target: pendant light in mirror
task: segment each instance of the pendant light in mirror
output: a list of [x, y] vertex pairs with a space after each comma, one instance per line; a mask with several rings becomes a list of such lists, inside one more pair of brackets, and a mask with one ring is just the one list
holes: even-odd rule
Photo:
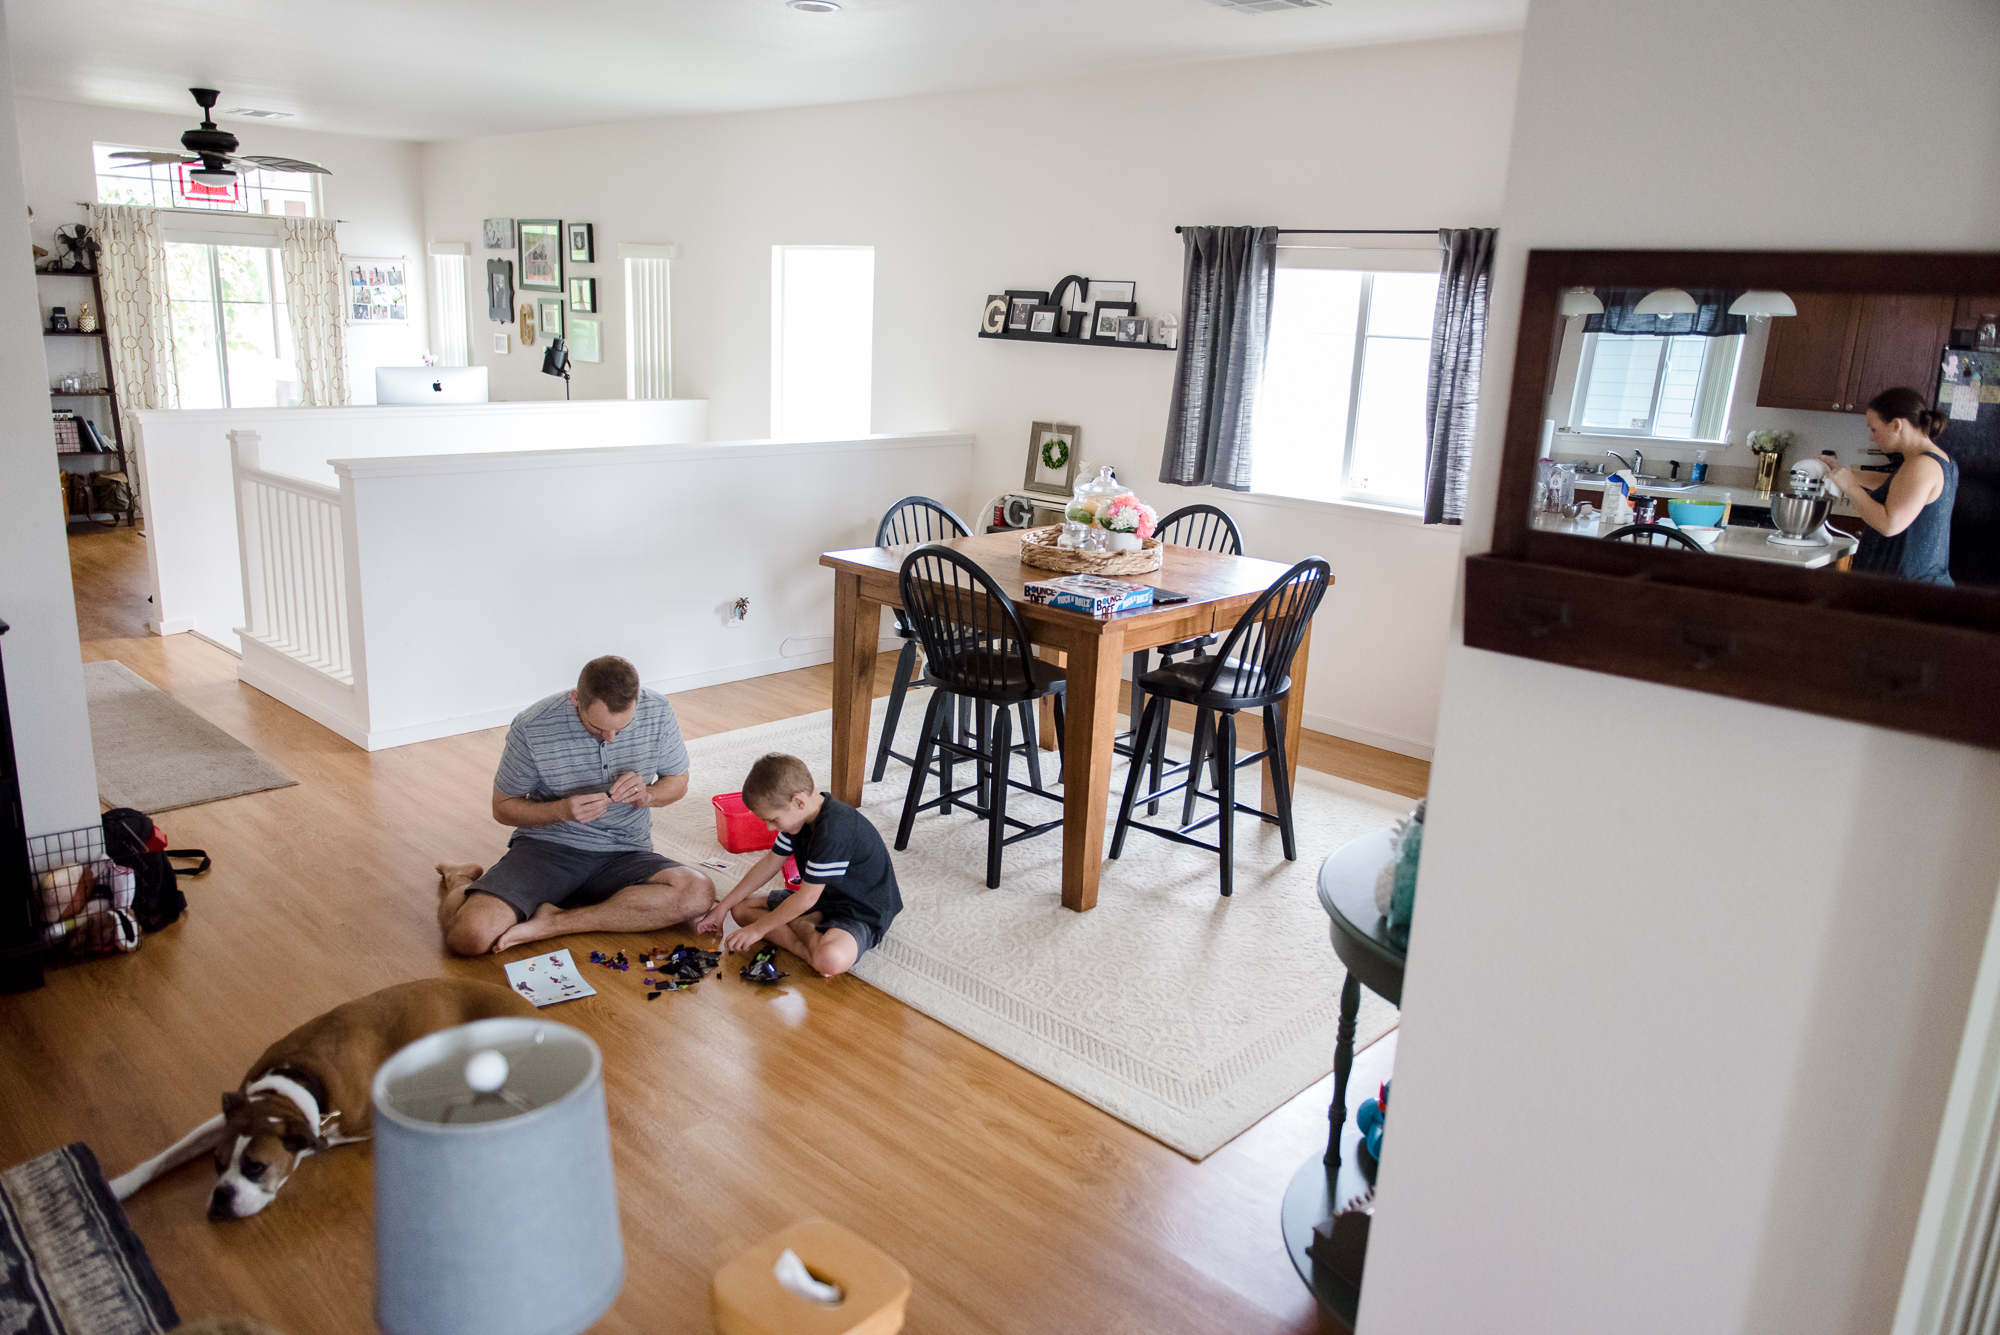
[[1663, 288], [1650, 291], [1633, 306], [1633, 313], [1637, 315], [1649, 315], [1662, 318], [1696, 314], [1699, 305], [1687, 291], [1676, 288]]
[[1578, 286], [1565, 289], [1561, 295], [1560, 304], [1560, 314], [1565, 317], [1594, 315], [1604, 313], [1604, 303], [1589, 287]]
[[1792, 317], [1797, 315], [1796, 305], [1785, 292], [1771, 290], [1753, 290], [1745, 292], [1730, 304], [1728, 314], [1757, 318]]

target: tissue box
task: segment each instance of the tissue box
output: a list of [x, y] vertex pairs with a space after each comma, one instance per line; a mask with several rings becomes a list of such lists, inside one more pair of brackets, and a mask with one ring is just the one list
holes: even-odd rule
[[[859, 1236], [830, 1222], [814, 1219], [798, 1223], [760, 1241], [722, 1266], [713, 1277], [711, 1293], [713, 1323], [718, 1335], [892, 1335], [901, 1330], [911, 1286], [909, 1273], [895, 1260]], [[773, 1272], [778, 1256], [789, 1247], [816, 1277], [843, 1289], [843, 1301], [837, 1305], [821, 1305], [795, 1295], [778, 1284]]]
[[1056, 608], [1078, 611], [1097, 617], [1106, 617], [1122, 611], [1148, 606], [1152, 603], [1154, 591], [1152, 587], [1099, 576], [1078, 574], [1027, 581], [1023, 587], [1024, 597], [1030, 601]]

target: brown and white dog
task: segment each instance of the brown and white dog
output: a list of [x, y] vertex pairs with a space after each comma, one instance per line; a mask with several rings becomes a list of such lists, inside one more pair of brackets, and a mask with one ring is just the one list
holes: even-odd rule
[[337, 1007], [305, 1023], [269, 1047], [250, 1068], [239, 1088], [222, 1094], [222, 1111], [165, 1151], [108, 1184], [121, 1201], [152, 1180], [212, 1150], [219, 1178], [207, 1211], [211, 1221], [247, 1217], [267, 1206], [301, 1161], [315, 1152], [369, 1138], [372, 1131], [371, 1083], [378, 1066], [402, 1047], [430, 1033], [486, 1017], [535, 1014], [534, 1006], [509, 989], [491, 983], [439, 978], [395, 985]]

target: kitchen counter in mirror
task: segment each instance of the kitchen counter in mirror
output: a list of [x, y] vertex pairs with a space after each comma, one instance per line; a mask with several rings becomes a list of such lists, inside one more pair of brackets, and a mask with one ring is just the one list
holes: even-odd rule
[[[1700, 503], [1721, 503], [1769, 510], [1774, 493], [1760, 492], [1750, 487], [1727, 487], [1705, 484], [1688, 489], [1663, 489], [1640, 484], [1635, 489], [1635, 494], [1655, 496], [1668, 501], [1676, 500]], [[1579, 476], [1576, 482], [1576, 492], [1602, 493], [1604, 478], [1596, 476]], [[1832, 513], [1846, 515], [1854, 514], [1852, 505], [1844, 496], [1833, 501]]]
[[[1852, 553], [1859, 545], [1855, 538], [1836, 533], [1826, 545], [1808, 547], [1780, 544], [1770, 540], [1771, 530], [1733, 526], [1724, 529], [1715, 546], [1708, 549], [1712, 554], [1773, 563], [1804, 569], [1824, 568]], [[1554, 515], [1537, 513], [1531, 524], [1535, 531], [1572, 534], [1583, 537], [1599, 537], [1610, 530], [1597, 519], [1570, 520]], [[1763, 503], [1768, 506], [1770, 498], [1766, 496]]]

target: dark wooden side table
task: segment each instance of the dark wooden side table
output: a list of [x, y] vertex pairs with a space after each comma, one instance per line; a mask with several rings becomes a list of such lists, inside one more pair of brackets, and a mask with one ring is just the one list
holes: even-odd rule
[[1342, 1133], [1346, 1123], [1350, 1076], [1355, 1060], [1354, 1043], [1362, 985], [1399, 1006], [1406, 950], [1389, 936], [1387, 921], [1375, 907], [1374, 886], [1381, 868], [1389, 860], [1391, 831], [1385, 829], [1352, 841], [1324, 859], [1318, 878], [1318, 896], [1328, 915], [1333, 948], [1347, 970], [1336, 1037], [1334, 1094], [1329, 1113], [1329, 1138], [1326, 1151], [1301, 1165], [1286, 1192], [1281, 1217], [1287, 1247], [1298, 1273], [1324, 1307], [1353, 1328], [1359, 1291], [1306, 1254], [1315, 1228], [1330, 1217], [1339, 1200]]

